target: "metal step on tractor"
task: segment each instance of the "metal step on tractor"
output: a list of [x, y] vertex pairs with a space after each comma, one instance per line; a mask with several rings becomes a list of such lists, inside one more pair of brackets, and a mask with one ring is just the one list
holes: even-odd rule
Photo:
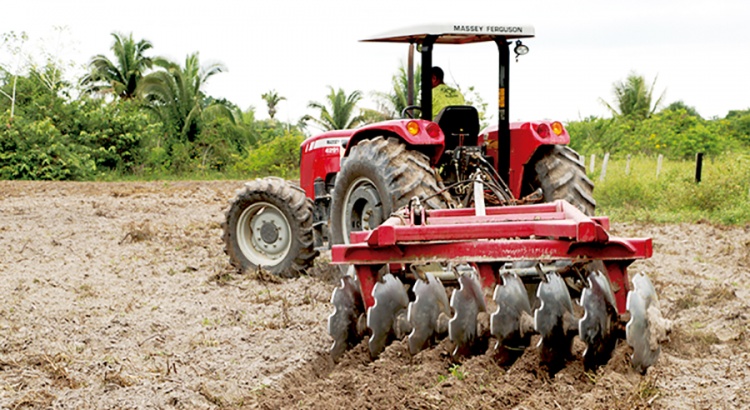
[[330, 352], [335, 361], [367, 336], [371, 358], [377, 358], [391, 340], [407, 338], [410, 352], [415, 354], [447, 335], [454, 347], [453, 355], [469, 354], [492, 336], [497, 357], [502, 362], [511, 361], [529, 346], [533, 334], [539, 334], [540, 360], [554, 372], [570, 357], [573, 338], [576, 334], [587, 346], [582, 358], [589, 369], [608, 360], [618, 338], [625, 338], [632, 349], [631, 362], [642, 373], [656, 361], [669, 323], [661, 317], [655, 288], [643, 273], [628, 279], [627, 267], [634, 261], [652, 256], [652, 243], [650, 238], [617, 238], [609, 235], [609, 218], [594, 216], [593, 184], [586, 175], [580, 156], [567, 146], [571, 137], [559, 121], [509, 122], [510, 45], [517, 57], [529, 51], [522, 41], [534, 37], [534, 27], [498, 25], [441, 25], [402, 29], [363, 41], [405, 43], [409, 45], [409, 76], [412, 80], [413, 50], [417, 45], [423, 73], [430, 73], [435, 45], [493, 42], [499, 52], [497, 124], [480, 131], [478, 112], [473, 106], [447, 106], [433, 120], [431, 77], [421, 76], [421, 106], [410, 105], [401, 113], [404, 118], [371, 124], [354, 130], [331, 131], [306, 139], [301, 146], [300, 187], [278, 178], [265, 178], [246, 183], [225, 211], [224, 240], [231, 263], [240, 270], [261, 268], [281, 277], [293, 277], [311, 266], [319, 251], [330, 247], [332, 263], [349, 267], [332, 294], [333, 311], [328, 320], [328, 330], [334, 342]]

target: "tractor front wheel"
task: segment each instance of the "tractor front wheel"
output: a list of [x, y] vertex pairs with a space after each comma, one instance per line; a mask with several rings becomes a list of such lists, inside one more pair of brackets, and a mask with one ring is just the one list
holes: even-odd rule
[[280, 178], [269, 177], [246, 183], [243, 189], [239, 191], [226, 212], [223, 237], [226, 252], [232, 265], [242, 272], [260, 267], [275, 275], [283, 277], [294, 277], [311, 265], [317, 253], [313, 248], [313, 236], [312, 223], [313, 205], [301, 188], [295, 186]]

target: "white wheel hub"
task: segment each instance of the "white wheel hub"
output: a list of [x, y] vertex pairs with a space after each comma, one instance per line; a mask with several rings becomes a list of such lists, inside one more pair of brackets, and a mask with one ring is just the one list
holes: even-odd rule
[[274, 205], [267, 202], [259, 202], [253, 204], [244, 210], [240, 216], [237, 225], [237, 238], [239, 247], [246, 258], [256, 265], [263, 266], [274, 266], [283, 260], [289, 253], [291, 245], [291, 228], [288, 220], [282, 211]]

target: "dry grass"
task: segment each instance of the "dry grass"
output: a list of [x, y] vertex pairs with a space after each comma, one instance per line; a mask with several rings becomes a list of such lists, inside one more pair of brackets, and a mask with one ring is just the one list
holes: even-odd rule
[[56, 398], [53, 394], [46, 390], [37, 389], [35, 390], [28, 391], [25, 395], [13, 402], [11, 409], [20, 409], [51, 408], [53, 403]]
[[737, 298], [736, 293], [734, 289], [727, 285], [721, 285], [715, 287], [707, 294], [705, 299], [707, 305], [712, 307], [725, 302], [733, 300]]
[[719, 344], [722, 342], [715, 333], [703, 329], [703, 324], [699, 323], [694, 323], [691, 329], [687, 329], [682, 326], [674, 328], [670, 337], [670, 342], [667, 344], [674, 349], [674, 353], [679, 356], [696, 356], [701, 357], [711, 354], [711, 345]]
[[119, 244], [128, 243], [134, 243], [147, 241], [151, 241], [156, 236], [156, 232], [148, 219], [139, 223], [135, 222], [131, 222], [127, 224], [125, 229], [126, 233], [124, 237], [120, 240]]
[[660, 389], [658, 388], [656, 379], [652, 376], [646, 376], [641, 381], [631, 392], [628, 401], [628, 408], [651, 408], [652, 403], [660, 396]]

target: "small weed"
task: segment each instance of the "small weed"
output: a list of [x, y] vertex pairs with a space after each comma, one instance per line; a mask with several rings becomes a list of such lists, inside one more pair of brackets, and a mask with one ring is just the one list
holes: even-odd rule
[[201, 325], [207, 327], [213, 327], [218, 326], [222, 323], [220, 319], [215, 319], [203, 318], [201, 322]]
[[698, 321], [694, 321], [690, 323], [690, 326], [691, 328], [696, 330], [704, 328], [706, 325], [707, 324]]
[[289, 315], [288, 308], [289, 310], [289, 303], [287, 299], [287, 298], [282, 296], [281, 298], [282, 304], [282, 314], [283, 328], [287, 328], [291, 325], [291, 321]]
[[231, 284], [235, 280], [235, 276], [234, 276], [232, 271], [228, 270], [222, 270], [211, 276], [208, 280], [209, 282], [213, 282], [220, 286], [226, 286]]
[[451, 375], [458, 380], [464, 380], [467, 375], [461, 368], [461, 366], [457, 364], [453, 364], [450, 368], [449, 370]]

